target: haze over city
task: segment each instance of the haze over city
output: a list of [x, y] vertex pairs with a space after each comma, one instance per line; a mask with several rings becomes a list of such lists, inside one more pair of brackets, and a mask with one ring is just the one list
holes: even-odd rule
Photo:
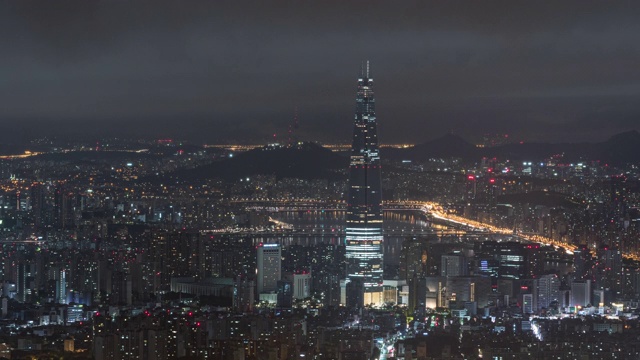
[[640, 84], [639, 4], [627, 1], [604, 4], [596, 1], [530, 2], [495, 1], [490, 3], [417, 1], [399, 3], [333, 1], [318, 3], [260, 2], [194, 2], [186, 6], [178, 2], [130, 3], [123, 2], [23, 1], [0, 4], [0, 26], [6, 35], [0, 39], [0, 93], [3, 99], [0, 115], [3, 142], [45, 135], [68, 137], [76, 135], [174, 137], [202, 143], [233, 142], [263, 142], [275, 133], [283, 134], [298, 108], [301, 136], [310, 141], [348, 142], [350, 129], [352, 79], [362, 61], [370, 59], [379, 89], [381, 139], [383, 143], [420, 143], [451, 132], [478, 143], [480, 134], [491, 132], [511, 133], [517, 140], [555, 142], [602, 141], [616, 133], [638, 128]]

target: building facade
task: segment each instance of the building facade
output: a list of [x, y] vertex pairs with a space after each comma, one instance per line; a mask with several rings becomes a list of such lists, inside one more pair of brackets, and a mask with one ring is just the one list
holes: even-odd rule
[[461, 254], [452, 254], [448, 255], [443, 255], [441, 258], [441, 266], [440, 268], [441, 272], [441, 276], [453, 276], [451, 277], [460, 276], [464, 276], [468, 275], [466, 258]]
[[556, 303], [556, 307], [560, 299], [560, 280], [554, 273], [549, 275], [544, 275], [539, 278], [535, 280], [535, 298], [538, 311], [544, 308], [548, 309]]

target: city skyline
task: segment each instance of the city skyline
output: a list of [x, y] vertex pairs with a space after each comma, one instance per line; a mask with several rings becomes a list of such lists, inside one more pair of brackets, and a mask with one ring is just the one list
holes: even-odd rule
[[152, 2], [20, 1], [0, 4], [0, 88], [0, 358], [86, 359], [359, 360], [464, 359], [640, 359], [640, 74], [640, 3], [583, 1], [510, 1], [304, 2], [262, 1]]
[[107, 359], [127, 357], [142, 359], [196, 358], [201, 359], [305, 358], [316, 360], [346, 358], [362, 360], [419, 358], [448, 359], [498, 357], [637, 358], [638, 314], [640, 310], [640, 173], [636, 153], [640, 132], [626, 132], [600, 144], [566, 146], [512, 145], [508, 134], [484, 134], [482, 144], [472, 145], [452, 135], [411, 148], [397, 146], [380, 155], [372, 64], [363, 61], [357, 81], [350, 156], [343, 156], [316, 144], [300, 141], [293, 125], [286, 142], [248, 149], [196, 146], [169, 139], [148, 141], [120, 139], [92, 142], [88, 139], [43, 147], [39, 152], [0, 158], [0, 270], [1, 298], [0, 355], [14, 358], [38, 356]]
[[383, 104], [380, 127], [384, 143], [423, 142], [452, 131], [474, 142], [484, 133], [508, 133], [520, 141], [596, 141], [622, 131], [637, 129], [640, 112], [636, 99], [640, 94], [638, 64], [638, 6], [634, 3], [605, 4], [588, 1], [517, 3], [510, 2], [474, 3], [407, 2], [399, 5], [373, 1], [365, 7], [337, 2], [318, 4], [200, 3], [189, 6], [162, 2], [151, 8], [116, 2], [93, 4], [24, 2], [2, 4], [0, 23], [10, 36], [0, 41], [5, 56], [0, 60], [0, 89], [4, 105], [0, 111], [1, 142], [8, 142], [48, 135], [65, 136], [172, 137], [207, 143], [233, 141], [260, 142], [277, 133], [283, 138], [298, 108], [301, 138], [312, 141], [339, 142], [348, 140], [350, 111], [352, 64], [369, 57], [376, 65], [380, 100]]

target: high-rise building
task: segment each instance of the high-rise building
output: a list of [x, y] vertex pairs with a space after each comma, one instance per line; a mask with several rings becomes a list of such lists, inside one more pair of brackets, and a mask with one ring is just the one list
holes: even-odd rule
[[55, 275], [57, 275], [56, 282], [56, 302], [60, 304], [66, 304], [66, 270], [64, 269], [60, 269], [58, 273]]
[[234, 310], [242, 312], [249, 312], [253, 311], [255, 296], [254, 292], [255, 288], [254, 282], [246, 277], [240, 276], [235, 280], [234, 287], [233, 304]]
[[307, 298], [311, 296], [311, 284], [312, 280], [311, 273], [305, 270], [285, 274], [284, 278], [291, 283], [292, 287], [292, 295], [294, 299], [302, 299]]
[[580, 280], [584, 280], [589, 278], [591, 274], [592, 262], [592, 255], [589, 249], [586, 245], [584, 245], [574, 250], [574, 265], [575, 271], [574, 271], [576, 279]]
[[622, 257], [622, 253], [619, 249], [611, 247], [607, 245], [602, 245], [596, 253], [597, 257], [597, 262], [595, 268], [595, 289], [604, 290], [606, 300], [602, 302], [608, 302], [621, 295], [622, 289], [623, 268]]
[[467, 262], [465, 257], [461, 254], [450, 254], [441, 256], [441, 276], [464, 276], [468, 275], [467, 268]]
[[347, 281], [362, 280], [364, 292], [363, 300], [365, 304], [383, 304], [383, 241], [382, 226], [383, 222], [381, 184], [381, 168], [377, 135], [377, 128], [373, 87], [373, 80], [370, 75], [369, 61], [366, 66], [362, 68], [357, 88], [355, 119], [349, 171], [350, 175], [346, 220], [346, 252], [347, 266], [346, 271]]
[[570, 306], [578, 306], [585, 307], [592, 304], [591, 299], [591, 280], [587, 280], [583, 281], [575, 281], [571, 283], [571, 295]]
[[277, 284], [278, 289], [277, 290], [277, 306], [281, 308], [291, 308], [293, 303], [293, 288], [291, 280], [280, 280]]
[[427, 249], [428, 243], [422, 239], [413, 238], [403, 241], [400, 255], [399, 266], [399, 274], [401, 279], [409, 281], [413, 279], [414, 275], [423, 276], [428, 275], [427, 269], [428, 253]]
[[484, 241], [479, 247], [476, 252], [477, 271], [479, 272], [503, 279], [521, 279], [526, 278], [527, 262], [527, 255], [525, 249], [525, 245], [515, 242]]
[[551, 274], [549, 275], [544, 275], [539, 278], [535, 280], [534, 294], [537, 307], [537, 311], [545, 308], [549, 309], [554, 303], [558, 303], [560, 299], [560, 281], [556, 274]]
[[446, 277], [446, 301], [448, 301], [448, 306], [450, 307], [455, 304], [459, 306], [463, 305], [466, 302], [476, 302], [479, 307], [484, 307], [488, 305], [491, 292], [491, 278], [486, 277], [457, 276], [459, 277]]
[[24, 303], [30, 301], [31, 297], [31, 290], [30, 283], [33, 281], [35, 273], [35, 268], [34, 264], [24, 262], [18, 263], [18, 268], [17, 289], [19, 302], [20, 301]]
[[530, 314], [534, 313], [534, 303], [533, 294], [523, 294], [522, 297], [523, 298], [522, 303], [522, 312], [526, 314]]
[[257, 248], [257, 294], [277, 291], [277, 283], [281, 278], [281, 248], [279, 244], [261, 244]]

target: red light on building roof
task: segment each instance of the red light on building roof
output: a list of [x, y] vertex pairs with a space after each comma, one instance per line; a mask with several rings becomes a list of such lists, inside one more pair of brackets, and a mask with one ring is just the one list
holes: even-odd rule
[[468, 180], [475, 180], [475, 176], [473, 175], [468, 175]]
[[495, 179], [490, 179], [490, 181], [489, 179], [490, 183], [493, 183], [491, 184], [495, 183]]

